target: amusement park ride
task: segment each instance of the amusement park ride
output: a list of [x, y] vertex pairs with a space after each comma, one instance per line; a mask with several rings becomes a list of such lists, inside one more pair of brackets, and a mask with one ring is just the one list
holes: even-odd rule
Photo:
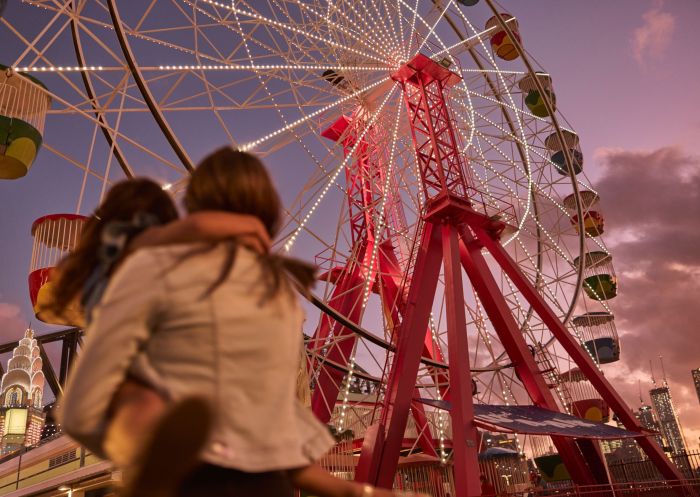
[[[309, 309], [307, 347], [313, 411], [323, 422], [352, 431], [359, 457], [354, 478], [390, 488], [402, 453], [422, 452], [453, 468], [455, 496], [479, 496], [479, 422], [475, 405], [531, 406], [605, 423], [611, 410], [667, 481], [684, 479], [602, 374], [601, 366], [619, 360], [620, 346], [608, 301], [618, 293], [611, 257], [600, 237], [605, 226], [598, 195], [585, 179], [579, 139], [558, 111], [552, 76], [538, 70], [523, 46], [517, 20], [491, 0], [343, 1], [156, 1], [138, 6], [112, 0], [50, 2], [26, 0], [0, 19], [3, 39], [12, 39], [0, 82], [0, 178], [25, 176], [46, 136], [40, 167], [66, 168], [80, 186], [75, 214], [50, 214], [34, 222], [30, 288], [38, 319], [56, 324], [55, 317], [41, 314], [41, 301], [51, 295], [51, 266], [76, 243], [86, 202], [96, 202], [106, 186], [124, 176], [151, 175], [177, 194], [193, 166], [192, 158], [223, 142], [263, 155], [285, 193], [298, 192], [289, 202], [282, 249], [292, 254], [317, 254], [322, 286]], [[534, 457], [546, 479], [570, 479], [580, 485], [607, 484], [611, 478], [596, 440], [552, 435], [553, 453], [541, 436], [516, 431], [519, 449]], [[61, 145], [67, 122], [85, 136], [70, 148]], [[369, 386], [360, 392], [351, 387], [358, 378]]]

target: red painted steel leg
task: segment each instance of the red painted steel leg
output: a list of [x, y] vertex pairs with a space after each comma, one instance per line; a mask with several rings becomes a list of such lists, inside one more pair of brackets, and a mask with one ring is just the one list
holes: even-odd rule
[[[368, 255], [372, 253], [374, 245], [374, 205], [378, 197], [376, 187], [377, 173], [381, 168], [377, 161], [377, 148], [368, 139], [369, 133], [365, 133], [363, 140], [358, 143], [358, 130], [350, 118], [342, 116], [333, 125], [321, 134], [327, 138], [337, 141], [343, 136], [342, 144], [347, 157], [354, 149], [356, 159], [346, 172], [348, 209], [350, 220], [353, 258], [345, 265], [341, 276], [336, 283], [329, 305], [352, 321], [360, 322], [363, 310], [362, 303], [365, 281], [373, 282], [376, 275], [376, 264], [372, 267], [366, 267]], [[334, 337], [335, 343], [331, 346], [325, 357], [334, 362], [347, 367], [356, 339], [353, 332], [335, 322], [332, 318], [324, 315], [310, 344], [314, 353], [314, 357], [309, 366], [310, 373], [318, 369], [318, 375], [312, 399], [312, 410], [322, 422], [327, 423], [331, 418], [341, 385], [345, 375], [336, 369], [319, 365], [316, 355], [325, 344], [331, 330], [335, 330]]]
[[[405, 298], [401, 291], [401, 270], [395, 256], [392, 244], [387, 240], [380, 245], [379, 251], [378, 272], [381, 283], [380, 292], [387, 320], [397, 326], [400, 321], [399, 314], [404, 312]], [[437, 456], [436, 445], [431, 433], [423, 403], [413, 402], [411, 409], [418, 435], [418, 444], [426, 455]], [[443, 362], [442, 355], [438, 348], [434, 347], [429, 327], [426, 332], [423, 356]], [[444, 383], [447, 384], [447, 379], [444, 371], [437, 371], [435, 375], [444, 379]], [[413, 396], [419, 396], [420, 392], [416, 389]]]
[[450, 225], [444, 225], [442, 229], [447, 327], [449, 348], [449, 372], [452, 407], [450, 411], [452, 431], [455, 487], [457, 497], [477, 496], [481, 494], [478, 458], [477, 430], [474, 424], [474, 413], [472, 397], [472, 381], [469, 360], [464, 298], [459, 260], [459, 244], [456, 228]]
[[406, 312], [398, 333], [397, 349], [395, 353], [387, 386], [381, 420], [366, 433], [362, 452], [356, 473], [356, 480], [370, 482], [389, 489], [392, 485], [407, 423], [407, 418], [411, 404], [423, 346], [423, 339], [428, 323], [433, 298], [425, 298], [425, 295], [433, 296], [436, 290], [441, 262], [441, 246], [440, 229], [429, 223], [425, 223], [416, 262], [406, 304]]
[[[502, 246], [482, 229], [476, 227], [475, 234], [493, 256], [523, 296], [534, 309], [554, 336], [607, 403], [626, 428], [631, 431], [642, 432], [643, 429], [624, 401], [600, 372], [583, 348], [570, 334], [541, 296], [523, 274]], [[665, 478], [669, 480], [684, 480], [683, 476], [664, 454], [658, 445], [650, 437], [642, 437], [636, 440]]]
[[[498, 336], [532, 400], [535, 405], [554, 411], [559, 411], [559, 407], [541, 375], [516, 322], [481, 252], [481, 244], [476, 242], [468, 227], [463, 226], [461, 232], [461, 261]], [[581, 485], [598, 483], [592, 479], [586, 463], [573, 440], [561, 437], [551, 438], [575, 482]]]
[[[380, 244], [379, 263], [379, 271], [382, 282], [382, 286], [386, 293], [387, 300], [386, 301], [393, 304], [393, 309], [403, 309], [405, 302], [405, 295], [401, 295], [401, 288], [402, 276], [401, 269], [395, 255], [393, 247], [389, 241]], [[440, 362], [444, 362], [444, 358], [441, 350], [434, 342], [430, 328], [426, 329], [424, 356]], [[439, 370], [435, 372], [440, 382], [444, 381], [447, 382], [447, 375]]]

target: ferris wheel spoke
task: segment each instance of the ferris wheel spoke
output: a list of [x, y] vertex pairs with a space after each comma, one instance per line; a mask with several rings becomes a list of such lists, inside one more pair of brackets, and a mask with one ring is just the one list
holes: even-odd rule
[[234, 1], [231, 6], [223, 4], [214, 0], [201, 0], [202, 2], [213, 6], [217, 8], [230, 11], [236, 15], [245, 16], [258, 22], [262, 22], [283, 30], [301, 35], [313, 40], [327, 44], [369, 59], [381, 62], [386, 61], [383, 58], [336, 42], [322, 37], [301, 29], [293, 25], [277, 21], [256, 13], [235, 7]]
[[325, 112], [334, 108], [389, 81], [391, 79], [387, 76], [360, 89], [318, 109], [305, 116], [294, 121], [276, 130], [271, 132], [264, 136], [241, 145], [240, 150], [250, 150], [269, 140], [295, 128], [300, 125], [305, 123]]
[[[388, 39], [391, 50], [392, 51], [388, 53], [393, 57], [398, 59], [400, 56], [400, 41], [397, 34], [393, 28], [393, 23], [387, 26], [386, 21], [387, 16], [394, 20], [395, 15], [388, 16], [388, 13], [382, 13], [378, 7], [375, 0], [369, 0], [372, 8], [372, 12], [369, 11], [369, 7], [366, 2], [364, 3], [368, 17], [372, 19], [379, 20], [381, 26], [377, 25], [377, 28], [381, 30], [381, 32], [385, 34], [387, 39]], [[390, 25], [392, 29], [388, 29]]]
[[[408, 38], [406, 41], [405, 46], [404, 59], [408, 60], [412, 44], [413, 44], [413, 39], [412, 39], [416, 29], [416, 25], [418, 8], [418, 4], [419, 0], [415, 0], [415, 4], [411, 10], [412, 12], [412, 17], [410, 29], [409, 29], [407, 34]], [[397, 0], [397, 6], [399, 7], [404, 4], [401, 0]]]
[[44, 144], [44, 147], [49, 151], [61, 159], [70, 164], [74, 166], [82, 171], [86, 174], [91, 176], [101, 182], [104, 181], [104, 176], [90, 168], [89, 165], [78, 160], [67, 153], [59, 150], [50, 144]]
[[[245, 38], [238, 14], [234, 10], [233, 12], [234, 18], [243, 40], [243, 45], [251, 64], [254, 63], [250, 48]], [[260, 74], [256, 74], [258, 79], [265, 91], [268, 97], [274, 104], [275, 98]], [[318, 162], [316, 158], [306, 145], [303, 144], [297, 135], [296, 131], [291, 128], [289, 128], [291, 136], [294, 136], [304, 149], [312, 158], [316, 162]], [[285, 126], [290, 126], [289, 122], [279, 106], [275, 105], [275, 109]], [[296, 91], [293, 87], [291, 92], [296, 95]], [[232, 2], [232, 8], [236, 6]]]
[[[32, 51], [35, 57], [34, 61], [40, 60], [48, 64], [47, 68], [49, 72], [54, 73], [77, 94], [82, 95], [84, 94], [84, 90], [73, 82], [62, 70], [51, 70], [55, 68], [45, 54], [45, 50], [51, 45], [47, 45], [44, 49], [40, 49], [23, 36], [13, 27], [7, 23], [8, 26], [13, 33], [23, 42], [27, 45], [27, 49], [21, 58], [18, 58], [13, 67], [18, 67], [20, 61], [31, 53]], [[4, 19], [0, 18], [0, 21], [6, 22]], [[52, 42], [56, 40], [55, 36], [52, 41]], [[59, 66], [60, 69], [63, 66]]]
[[[22, 35], [19, 32], [15, 27], [4, 18], [0, 18], [0, 22], [24, 42], [26, 46], [24, 50], [16, 57], [14, 65], [18, 65], [18, 62], [26, 57], [33, 51], [36, 58], [29, 64], [34, 65], [35, 61], [41, 59], [45, 58], [44, 53], [62, 33], [64, 33], [70, 25], [70, 21], [65, 14], [67, 13], [65, 4], [62, 8], [56, 10], [52, 18], [48, 21], [43, 29], [30, 41]], [[63, 22], [49, 40], [44, 40], [44, 37], [47, 36], [54, 24], [58, 23], [59, 19]], [[44, 47], [40, 48], [37, 46], [41, 40], [45, 41]]]
[[445, 14], [447, 10], [452, 4], [455, 0], [448, 0], [447, 5], [443, 8], [441, 8], [440, 14], [433, 24], [429, 28], [428, 33], [424, 36], [424, 40], [418, 48], [414, 54], [415, 55], [421, 52], [421, 51], [429, 39], [434, 33], [435, 29], [442, 19]]
[[[378, 55], [384, 58], [385, 61], [390, 60], [391, 56], [391, 52], [387, 51], [386, 47], [380, 52], [376, 44], [373, 44], [366, 41], [366, 37], [357, 34], [350, 29], [345, 28], [342, 24], [334, 22], [330, 17], [319, 12], [308, 5], [308, 4], [303, 3], [298, 6], [313, 14], [320, 20], [322, 19], [334, 33], [347, 35], [357, 42], [362, 44], [367, 49], [371, 50]], [[362, 32], [363, 35], [367, 32], [366, 31]]]
[[[334, 9], [329, 12], [340, 17], [339, 22], [345, 22], [350, 24], [351, 28], [365, 36], [377, 47], [375, 50], [380, 50], [386, 60], [390, 60], [392, 55], [392, 48], [389, 44], [387, 39], [378, 28], [376, 18], [367, 14], [367, 5], [362, 5], [366, 12], [358, 12], [351, 2], [335, 2]], [[354, 19], [344, 12], [342, 8], [347, 8], [353, 15]], [[331, 1], [327, 0], [330, 8]]]
[[[63, 105], [66, 110], [81, 116], [97, 125], [104, 127], [105, 123], [100, 122], [98, 118], [93, 116], [91, 107], [85, 111], [77, 106], [79, 105], [86, 104], [90, 101], [84, 94], [84, 90], [67, 77], [62, 70], [48, 72], [55, 74], [74, 91], [74, 93], [81, 96], [83, 100], [76, 105], [53, 93], [51, 96], [56, 102]], [[141, 151], [146, 153], [157, 159], [166, 166], [178, 169], [172, 162], [164, 160], [156, 154], [152, 153], [149, 149], [122, 133], [120, 133], [110, 127], [109, 132], [116, 138], [122, 139]], [[16, 30], [12, 29], [15, 34], [40, 56], [45, 62], [50, 63], [33, 45]], [[116, 96], [116, 88], [109, 94], [112, 98]], [[69, 161], [76, 166], [77, 161]], [[49, 64], [49, 68], [56, 67]], [[54, 147], [54, 152], [58, 153]], [[83, 166], [81, 170], [85, 170]]]
[[[110, 127], [109, 131], [113, 135], [115, 139], [121, 139], [141, 152], [146, 154], [160, 163], [176, 171], [181, 172], [181, 166], [174, 163], [153, 152], [150, 148], [136, 141], [129, 136]], [[100, 122], [98, 118], [93, 116], [91, 111], [79, 109], [58, 95], [52, 94], [52, 98], [66, 106], [66, 108], [72, 109], [77, 114], [89, 121], [98, 125], [103, 126], [103, 123]]]

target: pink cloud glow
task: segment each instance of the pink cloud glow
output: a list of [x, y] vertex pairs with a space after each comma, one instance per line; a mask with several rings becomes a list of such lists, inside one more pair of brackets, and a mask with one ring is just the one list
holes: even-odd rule
[[[639, 379], [647, 403], [650, 384], [649, 360], [653, 360], [657, 383], [662, 378], [658, 356], [663, 356], [666, 373], [690, 450], [697, 449], [700, 435], [700, 407], [692, 384], [691, 369], [700, 367], [700, 350], [697, 312], [700, 299], [700, 232], [697, 228], [700, 217], [700, 158], [686, 155], [677, 147], [665, 147], [651, 151], [635, 151], [613, 150], [599, 152], [598, 156], [603, 166], [603, 174], [596, 186], [600, 194], [610, 234], [606, 239], [610, 246], [614, 265], [620, 279], [620, 294], [612, 303], [621, 340], [622, 360], [617, 367], [606, 369], [606, 373], [632, 406], [639, 406]], [[636, 233], [636, 237], [618, 236], [629, 231]]]
[[672, 14], [663, 11], [664, 4], [664, 0], [655, 0], [653, 6], [643, 14], [643, 25], [635, 29], [632, 35], [631, 42], [634, 58], [640, 65], [645, 66], [647, 62], [653, 61], [661, 59], [669, 47], [675, 30], [676, 20]]
[[19, 305], [6, 302], [0, 302], [0, 332], [2, 335], [0, 339], [2, 342], [15, 340], [21, 338], [23, 332], [27, 328], [28, 324], [22, 315], [22, 310]]

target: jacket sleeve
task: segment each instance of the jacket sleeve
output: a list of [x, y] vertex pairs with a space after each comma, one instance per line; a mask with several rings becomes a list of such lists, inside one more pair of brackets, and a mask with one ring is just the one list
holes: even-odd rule
[[114, 275], [101, 302], [96, 308], [78, 359], [69, 375], [59, 411], [59, 419], [65, 432], [98, 456], [104, 457], [102, 446], [108, 422], [108, 411], [112, 398], [125, 378], [132, 362], [144, 346], [156, 322], [164, 287], [163, 275], [158, 267], [157, 260], [151, 250], [141, 250], [129, 257]]

